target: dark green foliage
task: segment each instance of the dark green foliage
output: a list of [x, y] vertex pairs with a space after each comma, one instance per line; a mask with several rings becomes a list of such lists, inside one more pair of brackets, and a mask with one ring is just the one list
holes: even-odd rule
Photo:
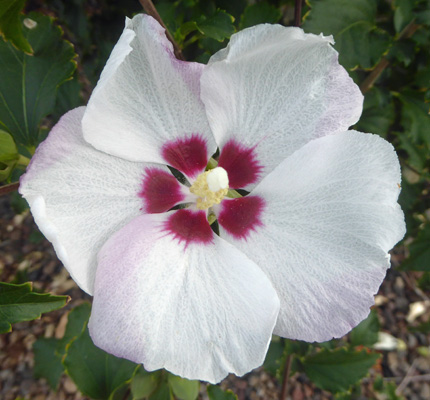
[[0, 333], [10, 332], [12, 328], [11, 324], [24, 321], [29, 321], [40, 317], [42, 313], [52, 311], [62, 307], [66, 304], [69, 299], [68, 296], [54, 296], [48, 293], [37, 293], [33, 292], [31, 283], [26, 283], [18, 285], [0, 282]]

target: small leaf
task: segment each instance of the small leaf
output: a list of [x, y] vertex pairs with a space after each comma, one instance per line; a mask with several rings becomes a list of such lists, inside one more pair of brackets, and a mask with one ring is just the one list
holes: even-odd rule
[[32, 55], [33, 50], [27, 39], [25, 37], [23, 33], [23, 24], [20, 17], [20, 14], [25, 4], [25, 0], [2, 0], [0, 3], [0, 33], [6, 41], [10, 41], [17, 49]]
[[421, 141], [430, 146], [430, 141], [429, 128], [430, 124], [429, 105], [423, 102], [422, 93], [416, 93], [412, 91], [405, 92], [398, 96], [403, 104], [402, 115], [402, 124], [406, 132], [407, 131], [414, 141]]
[[155, 392], [149, 397], [149, 400], [174, 400], [174, 397], [169, 386], [167, 382], [163, 382], [163, 383], [159, 385]]
[[45, 378], [48, 382], [51, 388], [55, 390], [57, 387], [61, 376], [64, 370], [61, 360], [61, 358], [56, 352], [58, 344], [58, 339], [52, 338], [40, 338], [33, 344], [34, 360], [33, 374], [37, 378]]
[[273, 24], [278, 22], [282, 15], [279, 9], [270, 4], [264, 2], [260, 2], [254, 4], [248, 5], [245, 10], [241, 17], [240, 24], [240, 29], [242, 29], [263, 23], [269, 23]]
[[89, 303], [84, 303], [71, 310], [68, 314], [68, 320], [65, 333], [62, 339], [48, 338], [40, 338], [33, 344], [34, 358], [35, 363], [33, 371], [36, 378], [45, 378], [53, 389], [57, 388], [60, 377], [64, 371], [64, 367], [62, 363], [62, 359], [66, 351], [66, 346], [73, 340], [80, 335], [85, 327], [89, 317], [91, 308]]
[[210, 400], [238, 400], [238, 397], [230, 390], [223, 391], [219, 386], [211, 385], [210, 384], [207, 388], [207, 393], [209, 397]]
[[34, 56], [27, 55], [0, 39], [0, 128], [10, 133], [18, 144], [26, 146], [38, 145], [39, 125], [43, 117], [52, 112], [55, 105], [57, 88], [73, 75], [76, 65], [74, 59], [75, 55], [73, 47], [70, 43], [63, 40], [61, 29], [53, 23], [52, 18], [35, 13], [30, 13], [27, 18], [37, 25], [33, 28], [24, 28], [24, 34], [34, 49]]
[[218, 41], [222, 41], [227, 38], [228, 38], [234, 33], [235, 29], [233, 24], [234, 20], [234, 17], [222, 10], [217, 10], [215, 14], [207, 18], [202, 17], [201, 21], [197, 21], [197, 25], [200, 32], [208, 37], [212, 38]]
[[148, 372], [144, 370], [141, 366], [136, 372], [132, 379], [131, 384], [131, 391], [134, 399], [139, 400], [145, 398], [149, 396], [156, 390], [160, 383], [161, 375], [161, 371]]
[[11, 135], [8, 133], [0, 129], [0, 182], [7, 180], [11, 174], [14, 167], [19, 159], [19, 155], [15, 144]]
[[168, 378], [168, 383], [172, 390], [174, 395], [180, 400], [195, 400], [199, 393], [199, 389], [200, 385], [199, 381], [193, 380], [189, 380], [169, 373]]
[[346, 391], [355, 383], [365, 376], [381, 355], [374, 353], [369, 353], [365, 351], [358, 352], [356, 351], [351, 351], [341, 348], [333, 351], [323, 350], [316, 354], [307, 357], [302, 360], [302, 367], [304, 371], [312, 381], [316, 385], [322, 389], [334, 392], [339, 392]]
[[284, 349], [284, 344], [278, 336], [274, 336], [271, 342], [268, 350], [266, 356], [263, 366], [268, 372], [275, 377], [278, 371], [281, 366], [281, 360], [283, 359]]
[[394, 22], [394, 26], [397, 33], [400, 33], [414, 18], [413, 11], [414, 5], [414, 1], [408, 0], [396, 0], [395, 3]]
[[350, 336], [350, 341], [352, 346], [361, 346], [359, 345], [367, 346], [371, 346], [378, 341], [378, 333], [380, 329], [380, 325], [378, 317], [376, 311], [372, 310], [367, 318], [351, 331]]
[[42, 313], [52, 311], [62, 307], [68, 302], [69, 296], [54, 296], [48, 293], [41, 294], [32, 292], [32, 287], [31, 283], [26, 283], [17, 285], [0, 282], [0, 333], [5, 333], [11, 331], [11, 324], [19, 322], [33, 320], [40, 317]]
[[127, 360], [119, 358], [105, 352], [94, 345], [86, 328], [81, 335], [68, 346], [66, 355], [63, 361], [67, 373], [73, 380], [83, 394], [94, 399], [107, 399], [115, 390], [121, 386], [132, 377], [137, 365]]
[[389, 34], [376, 26], [377, 3], [373, 0], [356, 0], [352, 2], [349, 0], [313, 0], [309, 2], [311, 9], [307, 15], [303, 24], [303, 28], [305, 31], [317, 34], [334, 35], [335, 43], [335, 47], [339, 52], [339, 60], [342, 65], [347, 68], [352, 69], [358, 66], [367, 69], [373, 68], [375, 65], [388, 50], [391, 43], [391, 38]]

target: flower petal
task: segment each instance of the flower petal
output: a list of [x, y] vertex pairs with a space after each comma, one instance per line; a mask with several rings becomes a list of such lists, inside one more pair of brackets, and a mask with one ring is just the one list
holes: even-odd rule
[[81, 121], [86, 107], [80, 107], [64, 115], [50, 133], [48, 137], [38, 148], [25, 175], [21, 179], [20, 192], [28, 202], [36, 222], [43, 233], [53, 244], [58, 256], [79, 286], [88, 293], [92, 293], [96, 267], [96, 255], [103, 244], [111, 235], [136, 216], [141, 214], [142, 200], [138, 195], [141, 190], [141, 185], [145, 164], [129, 162], [98, 151], [84, 141], [82, 136]]
[[400, 170], [398, 160], [392, 146], [378, 136], [351, 131], [311, 141], [284, 161], [261, 182], [251, 194], [264, 199], [264, 208], [258, 216], [260, 223], [244, 238], [220, 226], [221, 236], [231, 242], [259, 265], [271, 280], [281, 300], [281, 307], [275, 333], [288, 338], [310, 341], [323, 341], [344, 335], [368, 315], [370, 306], [390, 264], [388, 252], [405, 234], [405, 226], [403, 214], [397, 202], [400, 189]]
[[113, 354], [143, 364], [147, 370], [165, 368], [174, 373], [187, 378], [218, 382], [230, 372], [241, 375], [262, 364], [265, 356], [279, 309], [279, 301], [272, 285], [256, 264], [234, 247], [211, 232], [207, 240], [197, 240], [197, 236], [191, 237], [182, 229], [178, 235], [171, 231], [171, 221], [182, 211], [187, 211], [190, 222], [186, 224], [194, 230], [205, 231], [204, 224], [210, 229], [202, 211], [179, 210], [162, 214], [143, 215], [135, 219], [110, 239], [100, 251], [92, 313], [89, 324], [90, 333], [96, 345]]
[[[175, 58], [171, 44], [166, 38], [164, 29], [151, 17], [146, 15], [138, 15], [131, 20], [127, 20], [125, 29], [103, 71], [100, 79], [90, 99], [83, 121], [83, 128], [85, 140], [104, 152], [130, 160], [163, 163], [169, 163], [164, 156], [162, 148], [167, 145], [198, 138], [202, 144], [196, 151], [199, 161], [203, 152], [205, 159], [204, 168], [209, 157], [217, 148], [206, 117], [204, 107], [200, 99], [200, 78], [204, 65], [196, 63], [180, 61]], [[195, 152], [191, 152], [183, 157], [191, 157], [191, 164], [196, 160]]]
[[[215, 54], [210, 60], [201, 77], [201, 94], [213, 133], [220, 148], [222, 157], [224, 147], [233, 141], [252, 153], [250, 165], [251, 169], [259, 168], [260, 178], [271, 171], [286, 157], [309, 141], [318, 137], [343, 131], [356, 122], [361, 114], [363, 98], [358, 88], [337, 61], [338, 54], [331, 46], [331, 38], [304, 33], [301, 29], [265, 24], [246, 29], [232, 36], [228, 47]], [[240, 157], [236, 157], [237, 166], [232, 166], [232, 170], [243, 171], [242, 175], [246, 176], [247, 172]], [[246, 185], [251, 186], [256, 183], [256, 179], [249, 179]]]

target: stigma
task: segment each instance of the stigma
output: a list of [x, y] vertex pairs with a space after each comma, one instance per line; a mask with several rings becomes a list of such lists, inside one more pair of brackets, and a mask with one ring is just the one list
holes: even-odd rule
[[226, 170], [221, 167], [216, 167], [197, 176], [196, 180], [190, 188], [190, 192], [198, 196], [196, 203], [198, 209], [205, 210], [211, 207], [215, 204], [219, 204], [227, 194], [229, 182]]

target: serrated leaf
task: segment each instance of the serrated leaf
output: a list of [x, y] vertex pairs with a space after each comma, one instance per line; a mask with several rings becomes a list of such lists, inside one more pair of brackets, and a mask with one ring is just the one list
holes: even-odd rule
[[118, 388], [131, 379], [137, 366], [136, 364], [130, 361], [116, 357], [103, 351], [94, 345], [86, 328], [68, 347], [63, 363], [66, 369], [66, 372], [72, 379], [83, 394], [94, 399], [108, 399], [111, 394]]
[[55, 105], [57, 88], [72, 76], [76, 64], [74, 60], [75, 55], [73, 47], [70, 43], [63, 40], [61, 29], [53, 23], [52, 18], [35, 13], [30, 13], [27, 18], [35, 25], [31, 28], [24, 27], [24, 35], [32, 46], [35, 54], [30, 56], [16, 49], [9, 43], [0, 40], [0, 128], [10, 133], [18, 144], [26, 146], [33, 146], [38, 144], [39, 125], [43, 117], [52, 112]]
[[189, 380], [169, 373], [168, 378], [168, 383], [170, 386], [174, 395], [180, 400], [196, 400], [199, 393], [199, 389], [200, 385], [199, 381], [193, 380]]
[[405, 270], [422, 271], [430, 272], [430, 224], [426, 224], [422, 230], [418, 234], [414, 241], [409, 245], [409, 257], [401, 264], [401, 269]]
[[350, 342], [352, 346], [361, 346], [359, 345], [367, 346], [371, 346], [378, 341], [378, 333], [380, 329], [380, 325], [378, 317], [376, 311], [372, 310], [367, 318], [363, 321], [351, 331], [350, 336]]
[[302, 26], [305, 31], [317, 34], [333, 35], [335, 40], [335, 47], [339, 52], [339, 60], [341, 64], [347, 68], [353, 69], [358, 66], [362, 68], [369, 69], [375, 65], [388, 50], [391, 43], [391, 38], [389, 34], [376, 26], [377, 3], [373, 0], [356, 0], [352, 2], [349, 0], [313, 0], [309, 2], [311, 8], [310, 12], [306, 15], [305, 20]]
[[264, 2], [260, 2], [254, 4], [248, 5], [245, 10], [241, 17], [240, 22], [240, 29], [242, 29], [263, 23], [269, 23], [273, 24], [278, 22], [282, 15], [279, 9], [270, 4]]
[[32, 287], [31, 283], [26, 283], [18, 285], [0, 282], [0, 333], [4, 333], [8, 332], [12, 329], [11, 324], [19, 322], [33, 320], [40, 317], [42, 313], [49, 312], [63, 307], [70, 298], [67, 296], [55, 296], [48, 293], [38, 293], [32, 292]]
[[35, 377], [40, 378], [45, 378], [53, 389], [57, 388], [60, 377], [64, 371], [64, 367], [62, 363], [62, 359], [66, 351], [66, 346], [73, 340], [83, 332], [89, 317], [91, 308], [90, 303], [84, 303], [71, 310], [68, 314], [68, 319], [65, 333], [62, 339], [48, 338], [40, 338], [33, 344], [34, 358], [35, 363], [33, 369]]
[[33, 50], [23, 33], [23, 25], [21, 17], [20, 19], [20, 14], [25, 4], [25, 0], [0, 0], [0, 33], [6, 41], [10, 41], [17, 49], [32, 55]]
[[134, 399], [139, 400], [147, 397], [151, 395], [156, 390], [160, 383], [161, 375], [161, 371], [147, 372], [141, 366], [136, 372], [132, 379], [131, 384], [131, 391]]
[[238, 400], [238, 397], [230, 390], [223, 391], [219, 386], [213, 385], [209, 385], [207, 388], [207, 393], [209, 397], [210, 400]]
[[339, 392], [346, 391], [355, 383], [368, 374], [369, 369], [375, 364], [380, 355], [375, 353], [369, 353], [365, 351], [358, 352], [356, 351], [349, 351], [343, 348], [331, 351], [323, 350], [316, 354], [308, 356], [301, 361], [303, 370], [312, 381], [316, 385], [322, 389], [330, 391], [334, 393]]
[[217, 10], [215, 14], [207, 18], [203, 18], [199, 21], [197, 21], [197, 25], [200, 32], [210, 38], [212, 38], [218, 41], [222, 41], [227, 38], [228, 38], [234, 33], [235, 29], [233, 24], [234, 20], [233, 16], [221, 10]]

